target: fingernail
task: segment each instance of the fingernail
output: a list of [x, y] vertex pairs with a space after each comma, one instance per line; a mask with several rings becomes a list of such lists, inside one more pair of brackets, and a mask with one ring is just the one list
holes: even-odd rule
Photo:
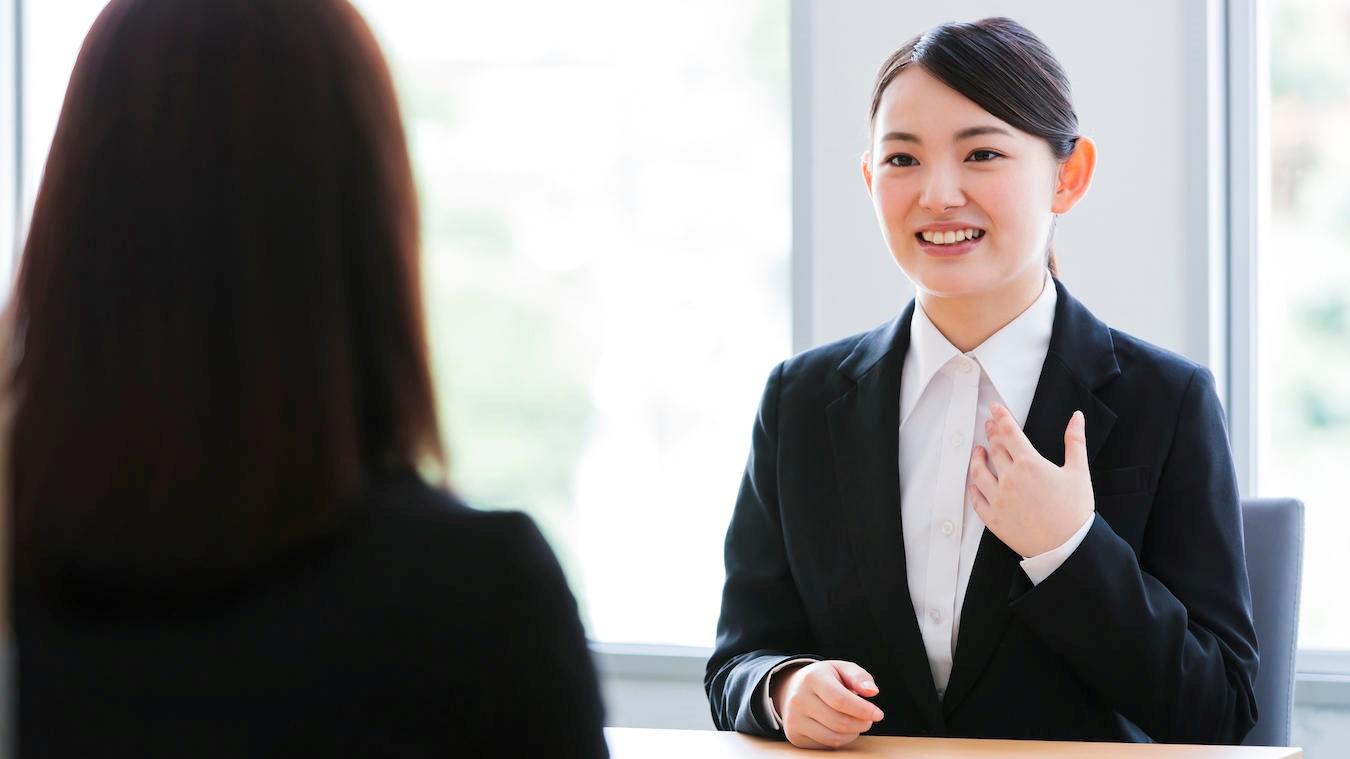
[[860, 683], [860, 687], [867, 689], [875, 690], [876, 687], [874, 682], [870, 680], [866, 680]]
[[880, 710], [876, 710], [874, 715], [873, 721], [881, 721], [884, 717], [884, 713]]

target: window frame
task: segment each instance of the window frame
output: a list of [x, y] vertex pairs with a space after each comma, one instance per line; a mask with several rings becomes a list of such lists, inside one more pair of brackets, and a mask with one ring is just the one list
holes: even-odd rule
[[[7, 255], [0, 259], [0, 273], [9, 274], [17, 263], [20, 243], [19, 222], [21, 217], [23, 177], [22, 166], [23, 155], [22, 112], [23, 59], [22, 20], [23, 0], [0, 0], [0, 50], [13, 51], [8, 55], [0, 56], [0, 238], [8, 248]], [[0, 303], [7, 302], [9, 288], [5, 287], [0, 295]]]
[[[1257, 461], [1259, 455], [1257, 377], [1260, 355], [1257, 320], [1260, 302], [1256, 258], [1268, 249], [1270, 164], [1268, 130], [1270, 81], [1269, 0], [1227, 0], [1225, 7], [1227, 67], [1226, 112], [1228, 156], [1226, 276], [1211, 282], [1210, 289], [1227, 288], [1226, 384], [1230, 439], [1242, 494], [1246, 497], [1259, 492]], [[1296, 662], [1296, 704], [1350, 707], [1350, 651], [1298, 648]]]

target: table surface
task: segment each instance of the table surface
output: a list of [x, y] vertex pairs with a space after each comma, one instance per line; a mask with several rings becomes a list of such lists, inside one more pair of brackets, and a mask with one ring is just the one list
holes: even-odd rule
[[785, 742], [764, 739], [736, 733], [715, 731], [620, 728], [605, 728], [611, 759], [741, 759], [759, 757], [890, 757], [908, 759], [989, 759], [993, 757], [1072, 757], [1076, 759], [1112, 758], [1167, 759], [1302, 759], [1302, 749], [1290, 748], [1061, 742], [863, 736], [843, 749], [827, 753], [798, 749]]

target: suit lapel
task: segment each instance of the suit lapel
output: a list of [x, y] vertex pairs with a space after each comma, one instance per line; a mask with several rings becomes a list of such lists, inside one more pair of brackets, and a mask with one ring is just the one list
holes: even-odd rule
[[[1119, 374], [1109, 329], [1097, 319], [1056, 280], [1058, 299], [1050, 344], [1023, 431], [1041, 456], [1061, 466], [1064, 460], [1063, 433], [1074, 410], [1084, 411], [1089, 461], [1094, 460], [1110, 432], [1117, 415], [1097, 398], [1095, 391]], [[979, 678], [1002, 637], [1009, 618], [1010, 594], [1020, 573], [1020, 557], [987, 529], [981, 540], [963, 604], [952, 674], [941, 706], [945, 715], [951, 715]]]
[[838, 370], [857, 384], [827, 407], [833, 455], [843, 511], [842, 521], [847, 524], [861, 580], [883, 639], [895, 643], [881, 654], [892, 659], [886, 667], [899, 674], [903, 685], [933, 731], [941, 731], [942, 717], [908, 588], [900, 509], [899, 456], [899, 398], [903, 361], [908, 346], [910, 322], [915, 304], [911, 303], [896, 320], [864, 337]]

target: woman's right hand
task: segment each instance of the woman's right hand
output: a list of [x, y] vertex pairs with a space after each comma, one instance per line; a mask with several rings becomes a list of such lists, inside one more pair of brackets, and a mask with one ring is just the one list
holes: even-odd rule
[[814, 749], [839, 748], [852, 742], [884, 717], [882, 710], [863, 698], [875, 696], [879, 692], [871, 676], [855, 663], [837, 660], [826, 660], [786, 669], [776, 675], [771, 685], [770, 699], [781, 718], [786, 737], [795, 746]]

